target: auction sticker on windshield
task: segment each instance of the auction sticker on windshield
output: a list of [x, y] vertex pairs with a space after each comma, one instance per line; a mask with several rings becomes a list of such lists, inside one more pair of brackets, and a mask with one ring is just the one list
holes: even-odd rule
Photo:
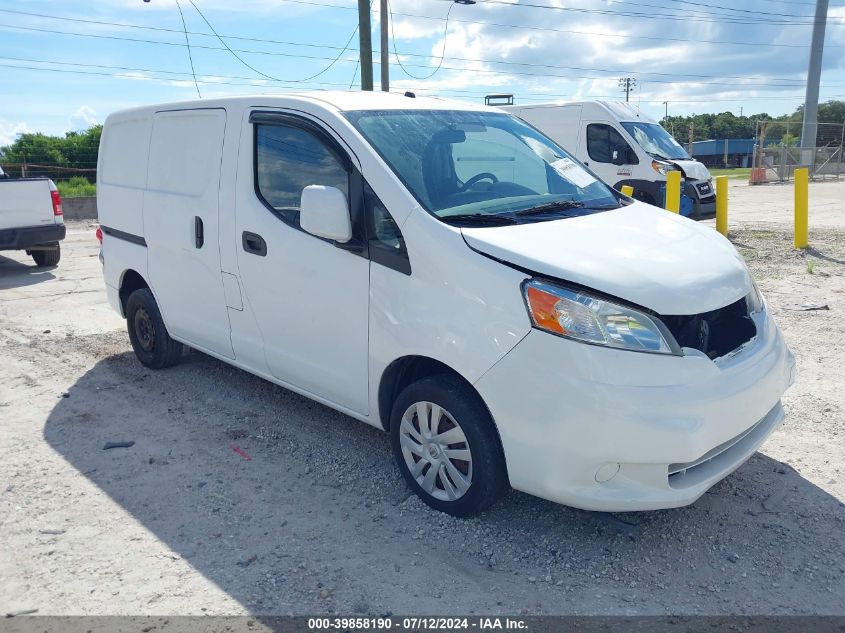
[[580, 188], [585, 188], [595, 183], [596, 179], [588, 172], [567, 156], [551, 163], [556, 172], [566, 179]]

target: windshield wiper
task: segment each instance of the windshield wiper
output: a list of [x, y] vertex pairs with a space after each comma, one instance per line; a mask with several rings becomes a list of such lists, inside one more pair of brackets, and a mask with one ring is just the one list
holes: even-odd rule
[[536, 215], [551, 211], [555, 211], [582, 208], [585, 206], [584, 202], [571, 200], [562, 200], [543, 204], [514, 212], [514, 216], [521, 216]]
[[515, 218], [510, 215], [489, 214], [475, 213], [473, 214], [460, 214], [440, 217], [441, 221], [450, 224], [457, 224], [471, 226], [501, 226], [517, 224], [518, 222]]

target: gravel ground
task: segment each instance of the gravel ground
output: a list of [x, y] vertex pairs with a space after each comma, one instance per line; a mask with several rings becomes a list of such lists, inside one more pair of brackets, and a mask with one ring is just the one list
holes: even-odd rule
[[[771, 225], [739, 229], [731, 236], [748, 261], [799, 362], [799, 381], [785, 396], [786, 422], [751, 460], [689, 508], [612, 516], [573, 510], [515, 492], [477, 519], [459, 520], [431, 511], [406, 489], [393, 463], [386, 434], [194, 351], [177, 368], [153, 373], [135, 361], [121, 321], [107, 311], [90, 227], [73, 224], [60, 266], [44, 276], [16, 254], [0, 257], [0, 610], [38, 609], [40, 614], [404, 614], [408, 613], [625, 614], [845, 614], [845, 487], [843, 431], [845, 336], [845, 231], [829, 229], [810, 235], [815, 249], [796, 255], [788, 235]], [[807, 301], [829, 304], [828, 311], [788, 311], [786, 306]], [[103, 450], [104, 442], [134, 440], [133, 447]]]

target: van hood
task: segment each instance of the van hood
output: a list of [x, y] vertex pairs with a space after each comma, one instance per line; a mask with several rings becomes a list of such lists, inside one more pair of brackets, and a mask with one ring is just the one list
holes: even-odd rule
[[674, 159], [670, 161], [680, 168], [683, 172], [686, 178], [693, 180], [708, 180], [712, 177], [705, 165], [695, 160], [676, 160]]
[[648, 308], [664, 315], [696, 314], [727, 306], [751, 292], [752, 282], [743, 260], [731, 243], [710, 227], [640, 202], [635, 202], [627, 207], [578, 217], [518, 225], [461, 228], [464, 239], [471, 248], [481, 253], [539, 274], [585, 286]]

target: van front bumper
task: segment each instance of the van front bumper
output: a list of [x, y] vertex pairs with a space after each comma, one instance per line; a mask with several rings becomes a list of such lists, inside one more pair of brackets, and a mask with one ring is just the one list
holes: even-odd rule
[[681, 357], [616, 350], [576, 342], [535, 330], [474, 384], [491, 411], [501, 437], [512, 487], [556, 502], [588, 510], [611, 511], [651, 510], [689, 505], [707, 490], [745, 462], [784, 419], [780, 397], [794, 380], [795, 360], [767, 311], [755, 316], [758, 335], [735, 355], [714, 361], [695, 351]]

